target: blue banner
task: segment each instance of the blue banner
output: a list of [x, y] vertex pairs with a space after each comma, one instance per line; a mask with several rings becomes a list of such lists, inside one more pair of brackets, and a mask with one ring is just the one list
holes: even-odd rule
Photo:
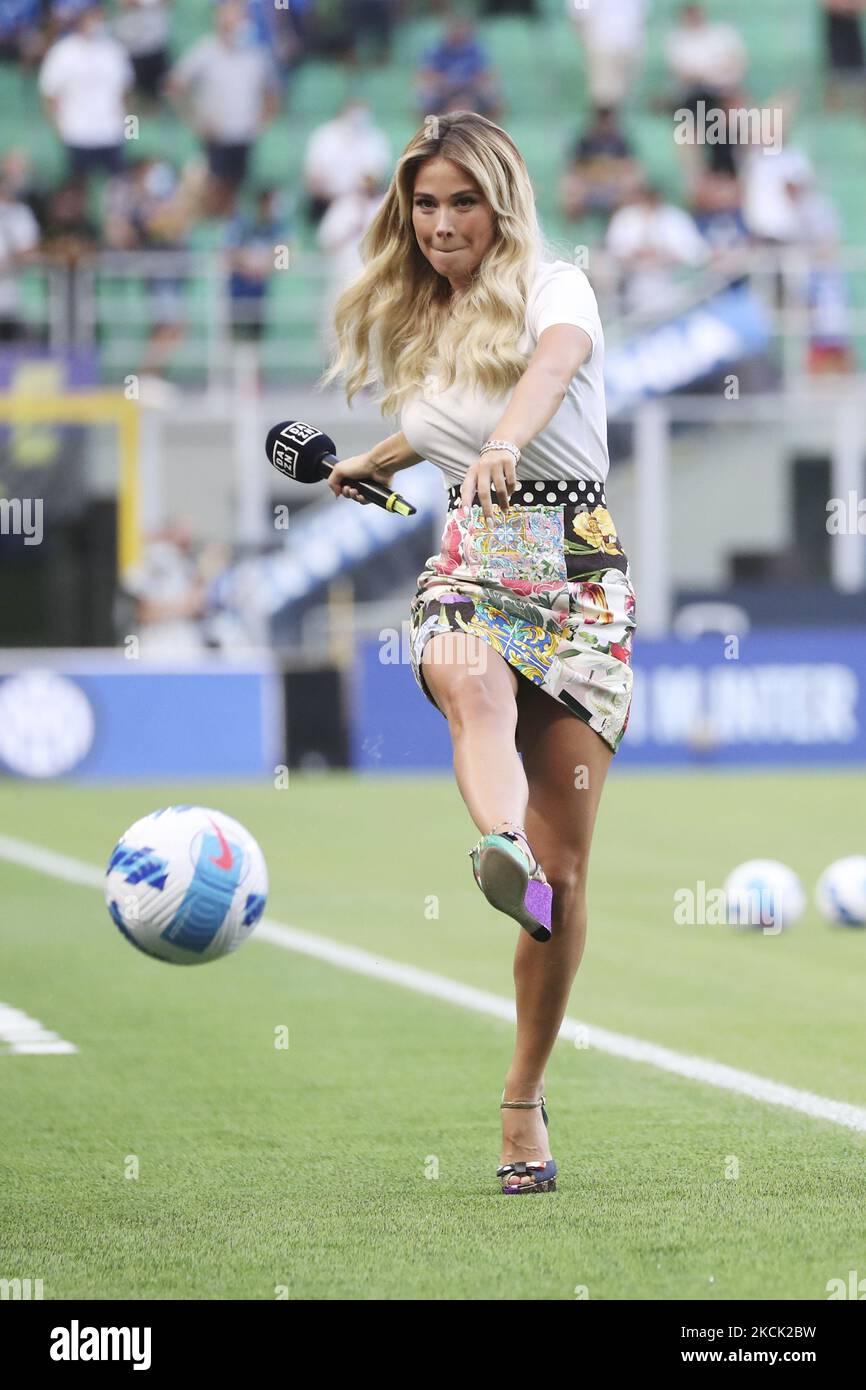
[[767, 312], [747, 286], [743, 285], [726, 290], [673, 319], [639, 334], [625, 343], [610, 348], [606, 353], [605, 386], [608, 414], [612, 416], [632, 407], [643, 399], [680, 390], [713, 372], [762, 352], [770, 340], [770, 325]]
[[29, 779], [52, 779], [67, 776], [85, 780], [273, 776], [275, 766], [284, 761], [281, 676], [268, 662], [228, 667], [208, 663], [187, 667], [146, 665], [130, 662], [115, 654], [100, 659], [84, 653], [54, 654], [36, 653], [0, 656], [0, 774]]
[[[833, 644], [827, 643], [827, 628], [757, 630], [743, 638], [707, 636], [691, 642], [672, 638], [655, 642], [636, 636], [634, 656], [635, 683], [629, 725], [615, 761], [618, 767], [759, 764], [783, 766], [866, 763], [866, 632], [861, 628], [832, 628]], [[451, 750], [446, 721], [422, 695], [396, 642], [366, 642], [359, 653], [353, 709], [352, 754], [355, 766], [372, 770], [442, 769], [451, 767]]]

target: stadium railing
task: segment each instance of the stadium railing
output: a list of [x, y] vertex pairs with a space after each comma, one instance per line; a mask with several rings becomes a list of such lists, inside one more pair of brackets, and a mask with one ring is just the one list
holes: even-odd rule
[[[117, 382], [140, 369], [149, 335], [160, 322], [160, 288], [173, 285], [183, 332], [169, 359], [167, 374], [181, 382], [214, 388], [225, 381], [234, 363], [233, 327], [256, 312], [242, 302], [232, 303], [229, 262], [224, 254], [212, 251], [154, 252], [104, 253], [70, 267], [47, 261], [32, 263], [23, 274], [27, 328], [56, 351], [87, 348], [96, 353], [105, 382]], [[687, 269], [675, 277], [665, 319], [685, 311], [708, 294], [744, 277], [769, 316], [779, 365], [785, 384], [795, 380], [801, 371], [813, 319], [808, 290], [813, 276], [819, 272], [838, 274], [847, 302], [844, 310], [845, 330], [857, 359], [866, 366], [866, 248], [842, 247], [823, 259], [805, 248], [751, 248], [733, 253], [722, 269]], [[313, 253], [293, 254], [288, 271], [274, 271], [268, 289], [264, 332], [257, 351], [263, 374], [276, 380], [311, 380], [320, 374], [327, 356], [327, 315], [331, 283], [327, 261]], [[625, 313], [619, 276], [603, 250], [592, 250], [587, 267], [596, 287], [607, 340], [617, 343], [661, 320]]]

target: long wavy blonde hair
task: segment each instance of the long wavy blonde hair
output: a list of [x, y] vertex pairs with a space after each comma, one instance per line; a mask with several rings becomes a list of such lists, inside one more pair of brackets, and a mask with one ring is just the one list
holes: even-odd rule
[[[383, 415], [396, 416], [403, 402], [434, 372], [445, 390], [457, 380], [494, 397], [503, 394], [519, 380], [528, 359], [516, 349], [524, 326], [528, 289], [543, 248], [531, 182], [522, 155], [506, 132], [485, 117], [468, 110], [429, 118], [400, 156], [390, 187], [360, 246], [365, 268], [339, 298], [335, 311], [336, 347], [320, 386], [344, 376], [348, 402], [364, 385], [382, 386], [378, 399]], [[450, 282], [435, 271], [418, 246], [412, 221], [414, 187], [420, 165], [437, 155], [454, 162], [473, 178], [489, 202], [494, 214], [494, 241], [474, 275], [470, 289], [452, 302]]]

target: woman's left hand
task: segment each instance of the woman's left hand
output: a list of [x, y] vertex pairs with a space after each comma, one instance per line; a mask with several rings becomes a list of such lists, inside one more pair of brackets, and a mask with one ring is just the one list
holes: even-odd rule
[[493, 522], [493, 502], [497, 502], [503, 511], [507, 510], [510, 497], [516, 486], [516, 466], [512, 453], [507, 450], [488, 450], [468, 470], [461, 486], [461, 504], [470, 507], [476, 492], [485, 517], [488, 521]]

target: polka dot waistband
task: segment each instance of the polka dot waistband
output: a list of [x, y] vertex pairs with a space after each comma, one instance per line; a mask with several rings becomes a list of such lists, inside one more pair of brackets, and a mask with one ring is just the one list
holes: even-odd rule
[[[530, 479], [518, 482], [510, 500], [511, 504], [524, 506], [585, 503], [589, 505], [607, 505], [602, 485], [588, 480], [540, 480]], [[458, 506], [460, 499], [460, 485], [453, 485], [448, 489], [449, 507]]]

